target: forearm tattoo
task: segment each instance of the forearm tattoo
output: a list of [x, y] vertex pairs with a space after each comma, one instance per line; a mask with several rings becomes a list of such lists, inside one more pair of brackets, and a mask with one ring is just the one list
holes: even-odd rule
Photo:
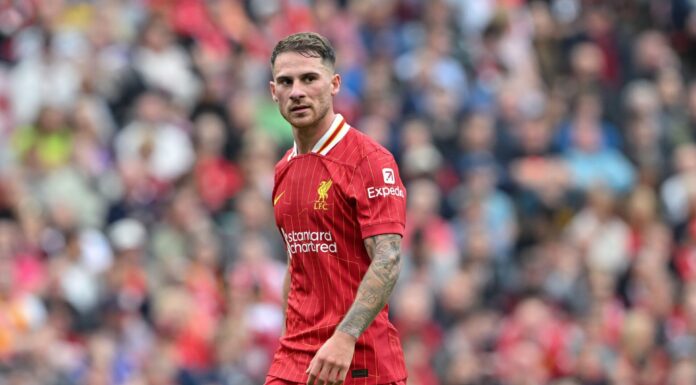
[[394, 234], [385, 234], [367, 238], [364, 242], [369, 255], [372, 261], [358, 288], [357, 298], [338, 327], [339, 330], [357, 338], [361, 335], [387, 303], [390, 295], [397, 281], [400, 271], [400, 252], [401, 236]]

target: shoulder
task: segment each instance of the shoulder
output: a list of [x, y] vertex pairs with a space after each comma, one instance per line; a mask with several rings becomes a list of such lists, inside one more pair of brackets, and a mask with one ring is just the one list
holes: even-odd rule
[[393, 161], [393, 156], [388, 150], [376, 141], [367, 135], [363, 133], [354, 127], [352, 127], [341, 144], [341, 148], [337, 149], [335, 156], [341, 156], [343, 162], [356, 166], [362, 163], [366, 160], [382, 160]]

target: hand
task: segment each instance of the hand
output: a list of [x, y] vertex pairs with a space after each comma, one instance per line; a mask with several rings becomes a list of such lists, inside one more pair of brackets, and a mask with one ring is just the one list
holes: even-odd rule
[[306, 372], [309, 374], [308, 385], [341, 385], [344, 381], [353, 358], [356, 340], [355, 337], [340, 331], [336, 331], [332, 337], [327, 340], [317, 352], [311, 362]]

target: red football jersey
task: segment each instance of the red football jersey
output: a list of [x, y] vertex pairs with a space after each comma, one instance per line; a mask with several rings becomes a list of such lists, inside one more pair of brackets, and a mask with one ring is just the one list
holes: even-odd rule
[[[316, 352], [332, 334], [355, 300], [358, 287], [371, 262], [362, 240], [375, 235], [392, 233], [403, 235], [405, 220], [406, 193], [393, 158], [387, 150], [365, 135], [349, 126], [341, 115], [337, 115], [331, 126], [314, 147], [311, 153], [298, 155], [296, 147], [288, 151], [276, 166], [273, 200], [276, 221], [288, 250], [291, 281], [286, 316], [286, 332], [274, 357], [269, 374], [293, 382], [306, 382], [308, 377], [305, 372]], [[353, 360], [344, 384], [385, 384], [405, 379], [407, 375], [401, 346], [397, 332], [388, 319], [388, 307], [385, 307], [357, 341]]]

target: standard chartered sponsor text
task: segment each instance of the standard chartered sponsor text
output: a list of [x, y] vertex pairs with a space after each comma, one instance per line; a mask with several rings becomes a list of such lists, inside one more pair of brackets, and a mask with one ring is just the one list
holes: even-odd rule
[[293, 254], [300, 253], [314, 252], [337, 253], [337, 245], [329, 231], [293, 231], [286, 233], [282, 228], [281, 230], [288, 248], [289, 253]]

